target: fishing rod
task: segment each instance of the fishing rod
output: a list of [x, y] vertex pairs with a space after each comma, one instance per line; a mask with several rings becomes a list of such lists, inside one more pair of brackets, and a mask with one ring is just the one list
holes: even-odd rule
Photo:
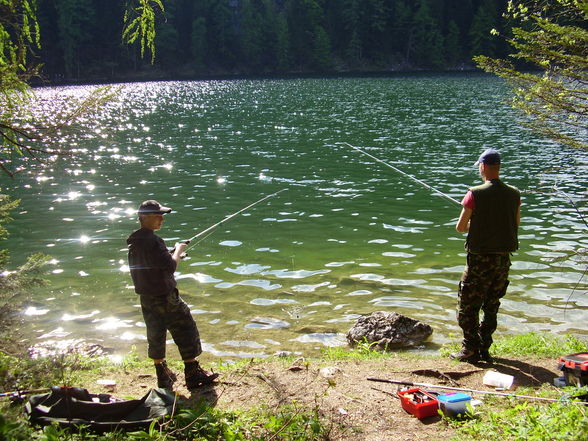
[[26, 395], [34, 394], [42, 392], [46, 392], [52, 390], [49, 388], [43, 388], [39, 389], [35, 389], [19, 391], [15, 391], [0, 393], [0, 398], [15, 398], [22, 397]]
[[[443, 389], [457, 391], [464, 391], [479, 394], [495, 395], [525, 399], [546, 401], [551, 402], [558, 402], [562, 400], [560, 399], [546, 398], [542, 397], [522, 395], [488, 391], [484, 391], [472, 389], [436, 385], [432, 384], [412, 382], [396, 380], [392, 380], [368, 377], [367, 380], [376, 382], [380, 382], [403, 385], [437, 389]], [[588, 402], [580, 401], [583, 404], [588, 404]]]
[[358, 147], [352, 145], [346, 142], [342, 142], [342, 143], [367, 156], [378, 162], [383, 164], [397, 172], [409, 178], [428, 189], [461, 206], [460, 202], [448, 195], [432, 187], [424, 182], [388, 163], [382, 160]]
[[[226, 222], [232, 218], [245, 211], [262, 202], [283, 192], [289, 189], [285, 188], [274, 193], [267, 195], [260, 199], [250, 204], [234, 213], [227, 216], [220, 221], [212, 225], [198, 233], [189, 239], [183, 242], [187, 244], [209, 232], [213, 230], [217, 227]], [[187, 247], [185, 251], [199, 243], [197, 242]]]

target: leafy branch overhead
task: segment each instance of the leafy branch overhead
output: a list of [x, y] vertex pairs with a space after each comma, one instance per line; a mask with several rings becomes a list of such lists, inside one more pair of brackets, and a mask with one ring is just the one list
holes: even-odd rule
[[156, 7], [162, 14], [165, 10], [161, 0], [139, 0], [138, 6], [132, 6], [125, 12], [124, 17], [125, 28], [122, 35], [124, 43], [132, 44], [139, 40], [141, 49], [141, 55], [143, 58], [147, 48], [151, 53], [151, 64], [155, 59], [155, 20], [157, 12]]
[[[41, 32], [36, 10], [37, 2], [33, 0], [0, 0], [0, 171], [10, 176], [19, 171], [27, 168], [30, 161], [43, 162], [53, 157], [67, 153], [59, 145], [80, 119], [94, 113], [116, 97], [116, 89], [108, 86], [95, 89], [85, 97], [60, 96], [52, 103], [44, 103], [37, 99], [29, 84], [33, 78], [41, 78], [41, 67], [37, 58], [37, 52], [41, 50]], [[139, 0], [129, 6], [125, 19], [126, 27], [123, 31], [123, 38], [130, 44], [140, 38], [141, 44], [141, 54], [148, 47], [154, 60], [155, 17], [158, 11], [164, 12], [161, 0]], [[40, 107], [52, 105], [50, 109]]]
[[486, 71], [499, 75], [511, 85], [514, 93], [511, 103], [513, 107], [520, 110], [525, 116], [524, 124], [533, 130], [544, 135], [558, 143], [586, 149], [588, 144], [588, 31], [585, 26], [588, 15], [588, 0], [555, 0], [547, 1], [532, 0], [528, 1], [510, 1], [505, 18], [516, 21], [521, 25], [512, 29], [512, 36], [507, 40], [516, 51], [509, 57], [529, 67], [529, 72], [517, 69], [512, 60], [496, 59], [484, 56], [475, 57], [478, 66]]

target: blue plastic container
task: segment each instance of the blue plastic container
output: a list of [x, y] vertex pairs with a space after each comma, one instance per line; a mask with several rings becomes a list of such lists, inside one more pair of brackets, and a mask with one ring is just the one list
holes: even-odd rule
[[455, 393], [451, 393], [440, 395], [436, 398], [439, 402], [439, 407], [445, 416], [451, 417], [455, 417], [464, 416], [467, 411], [467, 404], [471, 402], [472, 397], [463, 393], [457, 392]]

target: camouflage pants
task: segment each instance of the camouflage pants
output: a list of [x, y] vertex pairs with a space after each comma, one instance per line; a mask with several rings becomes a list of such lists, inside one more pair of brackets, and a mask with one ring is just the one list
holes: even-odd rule
[[[509, 283], [508, 276], [511, 263], [509, 254], [496, 254], [480, 255], [468, 253], [466, 266], [459, 285], [457, 313], [458, 324], [462, 328], [464, 337], [463, 346], [470, 350], [488, 349], [493, 342], [492, 335], [497, 326], [497, 315], [500, 305], [500, 299], [505, 295]], [[483, 310], [483, 319], [480, 324], [480, 310]]]
[[145, 321], [148, 344], [148, 356], [153, 359], [164, 359], [166, 352], [166, 332], [169, 330], [183, 360], [193, 359], [202, 353], [201, 343], [197, 327], [188, 306], [180, 297], [177, 289], [165, 296], [140, 296], [143, 316]]

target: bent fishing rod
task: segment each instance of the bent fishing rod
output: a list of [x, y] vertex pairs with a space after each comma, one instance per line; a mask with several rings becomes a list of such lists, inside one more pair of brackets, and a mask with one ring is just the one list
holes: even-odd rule
[[390, 164], [371, 154], [358, 147], [352, 145], [346, 142], [338, 143], [340, 144], [344, 144], [365, 155], [380, 163], [381, 163], [399, 173], [411, 179], [426, 188], [461, 206], [460, 202], [448, 195], [434, 188], [422, 181]]
[[[260, 199], [250, 204], [234, 213], [227, 216], [225, 218], [218, 222], [201, 231], [189, 239], [182, 242], [187, 244], [213, 230], [222, 224], [228, 221], [234, 217], [246, 211], [256, 205], [287, 190], [289, 190], [285, 188], [274, 193], [267, 195]], [[196, 245], [199, 242], [195, 242], [184, 250], [186, 251]]]

